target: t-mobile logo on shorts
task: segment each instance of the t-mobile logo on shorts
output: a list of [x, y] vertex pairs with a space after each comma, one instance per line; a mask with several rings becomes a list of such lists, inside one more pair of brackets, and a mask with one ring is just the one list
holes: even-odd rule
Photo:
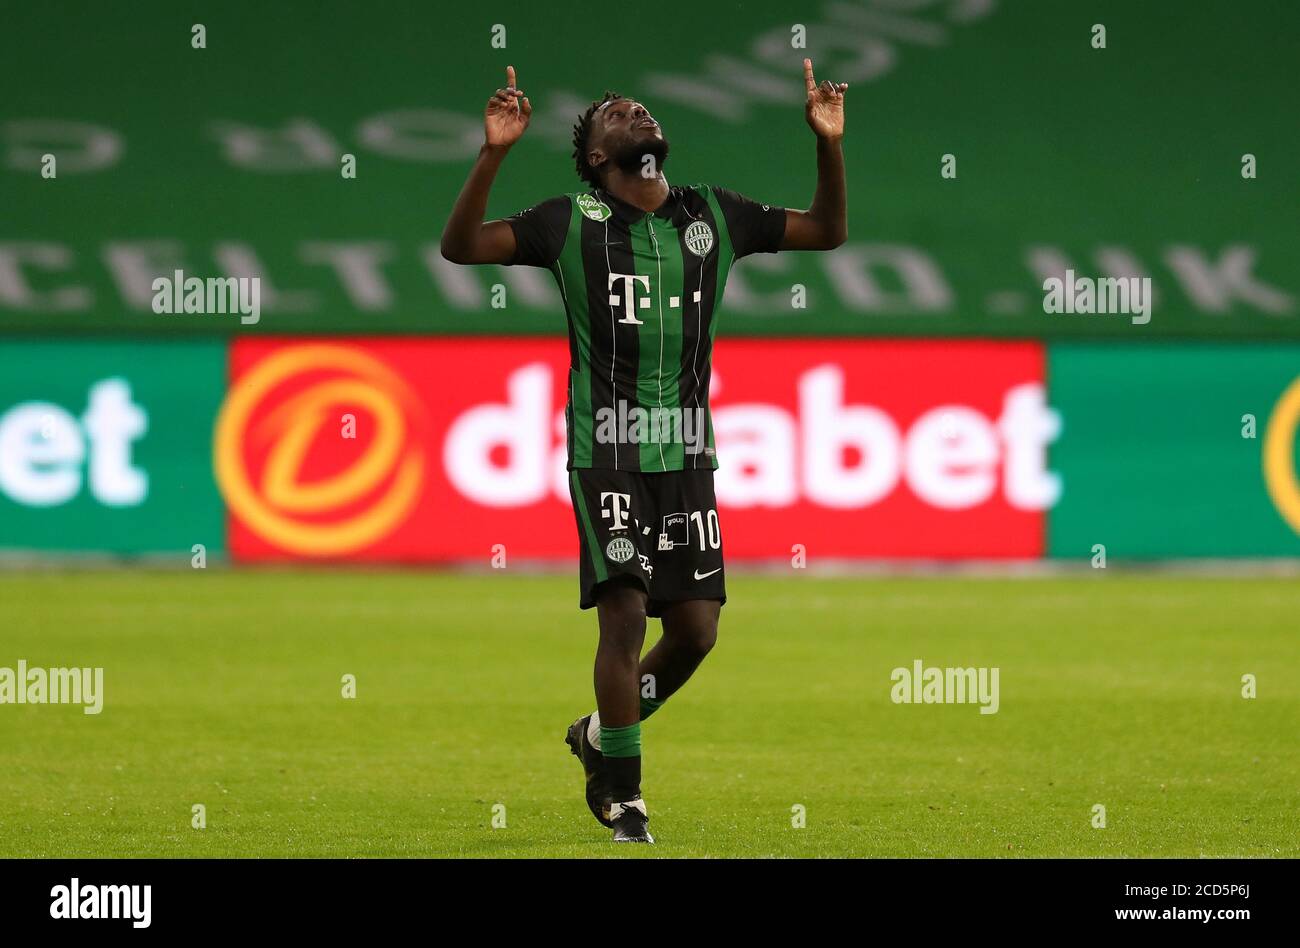
[[628, 529], [628, 513], [630, 505], [630, 494], [614, 492], [601, 492], [600, 499], [602, 519], [612, 521], [609, 526], [610, 531]]

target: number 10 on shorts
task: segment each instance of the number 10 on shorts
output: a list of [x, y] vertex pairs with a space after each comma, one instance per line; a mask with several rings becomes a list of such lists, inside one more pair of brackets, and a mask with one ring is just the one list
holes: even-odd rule
[[720, 531], [719, 520], [715, 509], [710, 508], [707, 512], [707, 517], [700, 511], [695, 511], [691, 513], [690, 517], [695, 526], [695, 532], [699, 542], [699, 548], [702, 553], [708, 549], [720, 549]]

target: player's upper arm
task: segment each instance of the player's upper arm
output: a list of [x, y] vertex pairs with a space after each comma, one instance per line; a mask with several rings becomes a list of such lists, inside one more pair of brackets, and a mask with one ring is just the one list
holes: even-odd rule
[[714, 187], [713, 192], [723, 213], [735, 257], [740, 258], [753, 253], [772, 253], [782, 249], [785, 230], [787, 223], [787, 212], [783, 207], [757, 203], [731, 190]]
[[549, 267], [557, 260], [565, 244], [571, 215], [570, 198], [562, 196], [549, 199], [501, 221], [494, 221], [485, 226], [500, 225], [509, 232], [512, 252], [506, 259], [498, 261], [507, 265], [521, 265], [541, 267]]
[[506, 220], [491, 220], [480, 225], [472, 247], [449, 252], [447, 242], [443, 243], [443, 254], [445, 258], [459, 264], [471, 265], [482, 264], [509, 264], [516, 254], [517, 248], [515, 233]]
[[806, 210], [786, 209], [787, 216], [784, 236], [780, 250], [827, 250], [832, 249], [839, 244], [827, 238], [825, 225], [811, 217]]

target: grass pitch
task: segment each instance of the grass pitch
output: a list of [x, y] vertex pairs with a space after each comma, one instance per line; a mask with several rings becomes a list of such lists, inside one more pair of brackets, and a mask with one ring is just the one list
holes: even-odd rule
[[[1293, 579], [1192, 578], [1111, 571], [1053, 579], [732, 577], [718, 647], [689, 685], [644, 725], [644, 786], [657, 847], [616, 847], [584, 808], [580, 768], [561, 741], [567, 724], [590, 709], [594, 616], [577, 610], [573, 577], [361, 572], [114, 571], [0, 574], [0, 666], [104, 666], [106, 706], [97, 717], [69, 705], [0, 705], [0, 856], [570, 856], [1300, 856], [1300, 584]], [[998, 666], [1001, 709], [982, 716], [975, 705], [892, 704], [890, 672], [917, 659], [929, 666]], [[1258, 698], [1242, 698], [1242, 675], [1257, 676]], [[206, 806], [206, 829], [191, 829], [193, 804]], [[343, 675], [356, 675], [357, 698], [341, 697]], [[1094, 804], [1106, 806], [1106, 828], [1092, 827]], [[505, 828], [492, 828], [495, 804], [504, 804]], [[806, 827], [792, 826], [794, 806], [806, 808]]]

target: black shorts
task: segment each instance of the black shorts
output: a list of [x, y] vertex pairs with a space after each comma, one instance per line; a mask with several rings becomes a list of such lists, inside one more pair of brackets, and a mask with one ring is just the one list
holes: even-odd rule
[[721, 536], [714, 493], [713, 469], [650, 473], [575, 468], [569, 474], [580, 547], [580, 607], [587, 610], [596, 604], [597, 586], [613, 578], [626, 577], [638, 580], [648, 594], [647, 615], [657, 618], [671, 602], [698, 599], [726, 601]]

